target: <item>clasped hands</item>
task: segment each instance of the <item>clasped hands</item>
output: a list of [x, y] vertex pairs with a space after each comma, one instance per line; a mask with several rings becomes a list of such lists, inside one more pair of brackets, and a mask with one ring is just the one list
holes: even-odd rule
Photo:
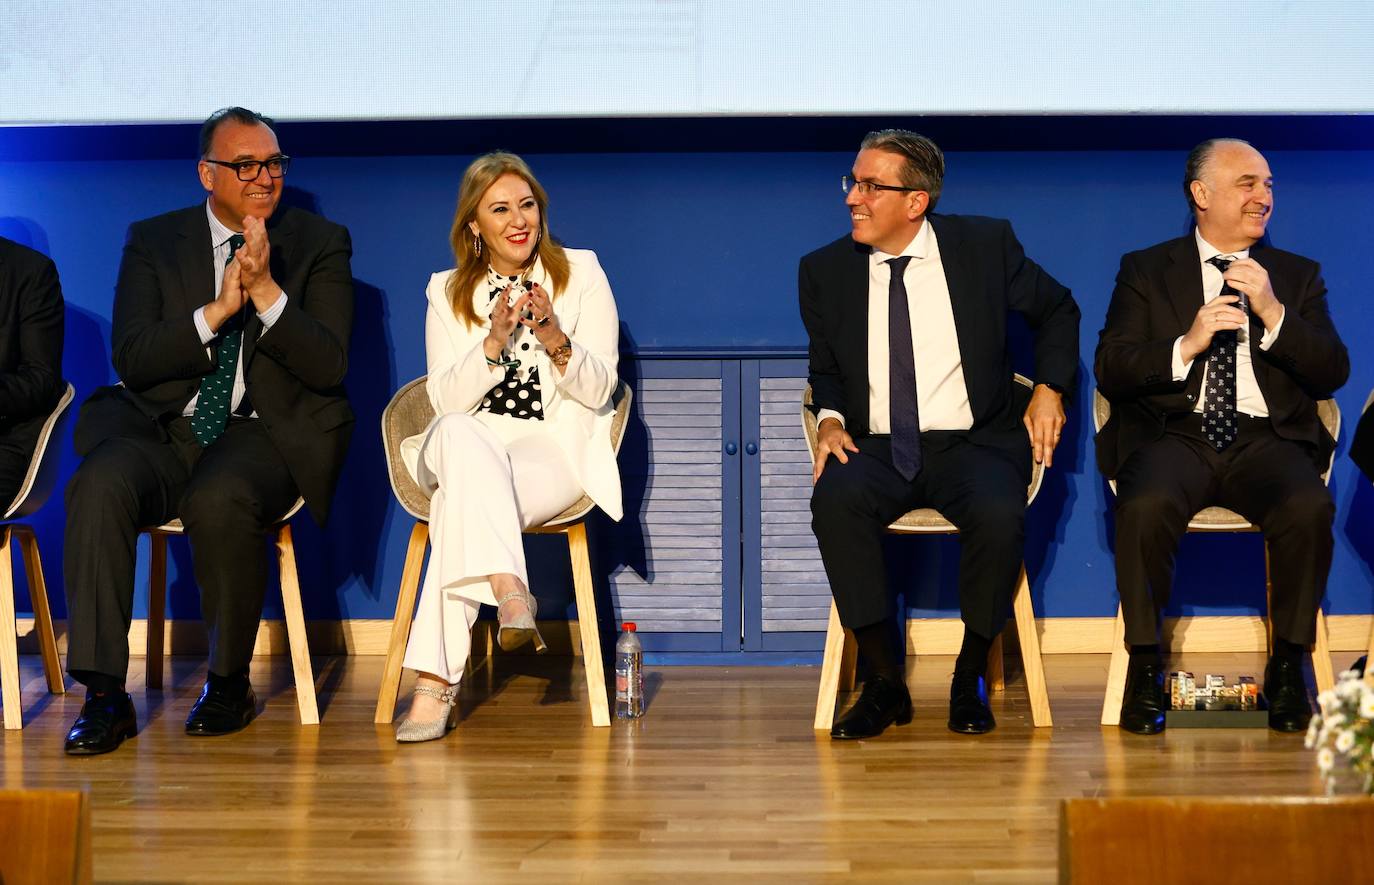
[[264, 313], [275, 304], [283, 290], [272, 277], [269, 267], [270, 247], [264, 220], [253, 215], [244, 218], [244, 243], [237, 251], [225, 270], [219, 293], [216, 299], [204, 307], [204, 318], [212, 331], [217, 331], [223, 323], [241, 311], [247, 302], [251, 300], [257, 313]]
[[[1216, 332], [1226, 330], [1238, 330], [1246, 327], [1248, 320], [1246, 313], [1236, 305], [1240, 300], [1237, 295], [1225, 294], [1212, 299], [1200, 308], [1180, 344], [1180, 356], [1185, 364], [1190, 363], [1209, 348]], [[1226, 284], [1247, 296], [1251, 313], [1262, 322], [1267, 330], [1272, 330], [1284, 315], [1282, 305], [1275, 296], [1268, 274], [1264, 267], [1251, 258], [1234, 261], [1223, 275]]]
[[[495, 300], [495, 305], [490, 315], [491, 328], [483, 343], [484, 352], [489, 360], [496, 361], [518, 324], [530, 328], [546, 352], [555, 350], [563, 345], [568, 338], [563, 332], [549, 295], [538, 283], [511, 303], [507, 303], [512, 286], [508, 285]], [[540, 319], [546, 320], [541, 326]]]
[[[1023, 423], [1029, 435], [1035, 461], [1049, 468], [1052, 464], [1053, 452], [1060, 440], [1063, 426], [1066, 422], [1062, 394], [1046, 385], [1035, 385], [1030, 403], [1023, 417]], [[813, 484], [819, 480], [829, 457], [833, 455], [842, 464], [848, 464], [848, 453], [858, 453], [859, 449], [840, 421], [834, 418], [827, 418], [820, 422], [817, 432], [817, 442], [813, 472]]]

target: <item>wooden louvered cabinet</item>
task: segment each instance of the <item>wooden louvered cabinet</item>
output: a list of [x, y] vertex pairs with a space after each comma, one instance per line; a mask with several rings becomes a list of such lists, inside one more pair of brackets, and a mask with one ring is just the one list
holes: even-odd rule
[[797, 352], [642, 352], [622, 363], [622, 375], [634, 388], [634, 410], [620, 457], [626, 517], [618, 524], [602, 519], [597, 527], [598, 572], [607, 576], [616, 622], [635, 621], [647, 651], [693, 659], [705, 655], [815, 651], [821, 647], [830, 597], [809, 525], [810, 464], [797, 412], [807, 365]]

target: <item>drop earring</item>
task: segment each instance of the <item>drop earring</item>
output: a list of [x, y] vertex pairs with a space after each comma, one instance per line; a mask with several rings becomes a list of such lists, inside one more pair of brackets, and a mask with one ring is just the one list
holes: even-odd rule
[[480, 235], [476, 234], [473, 234], [474, 251], [476, 257], [480, 257], [482, 253], [482, 241]]

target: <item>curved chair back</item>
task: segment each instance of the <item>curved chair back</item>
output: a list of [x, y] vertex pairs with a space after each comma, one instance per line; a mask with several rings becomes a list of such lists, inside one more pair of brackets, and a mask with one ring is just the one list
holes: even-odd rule
[[[1200, 511], [1189, 523], [1188, 528], [1195, 531], [1247, 531], [1255, 528], [1250, 522], [1229, 509], [1213, 506]], [[1341, 413], [1335, 399], [1317, 401], [1318, 417], [1333, 440], [1339, 436], [1342, 420]], [[1111, 403], [1095, 387], [1094, 392], [1094, 430], [1099, 433], [1111, 415]], [[1334, 449], [1321, 478], [1328, 484], [1334, 459]], [[1107, 483], [1115, 495], [1118, 488], [1113, 478]], [[1370, 398], [1374, 402], [1374, 392]]]
[[422, 376], [409, 382], [400, 388], [384, 409], [381, 419], [383, 441], [389, 479], [394, 494], [401, 506], [416, 519], [428, 521], [429, 498], [410, 475], [400, 454], [400, 444], [404, 439], [422, 432], [434, 418], [435, 413], [427, 394], [426, 377]]
[[19, 519], [30, 515], [40, 509], [51, 494], [56, 485], [60, 463], [60, 445], [53, 445], [54, 438], [60, 439], [64, 430], [75, 391], [72, 384], [67, 383], [64, 392], [42, 426], [27, 472], [15, 498], [9, 505], [0, 519], [7, 520]]
[[[920, 508], [908, 512], [890, 525], [888, 531], [908, 533], [946, 533], [955, 531], [954, 526], [932, 508]], [[803, 395], [802, 422], [808, 448], [814, 465], [817, 442], [817, 423], [816, 416], [810, 407], [813, 405], [812, 390], [808, 384]], [[1033, 502], [1039, 491], [1043, 481], [1044, 465], [1032, 462], [1032, 477], [1027, 488], [1027, 505]], [[1033, 388], [1033, 381], [1016, 372], [1013, 377], [1016, 382], [1028, 388]]]
[[[404, 439], [423, 432], [436, 415], [427, 394], [426, 377], [420, 377], [409, 382], [399, 389], [383, 411], [381, 422], [388, 474], [394, 495], [405, 510], [418, 520], [428, 521], [430, 498], [412, 478], [400, 454], [400, 445]], [[618, 453], [624, 436], [633, 395], [630, 386], [621, 379], [613, 396], [615, 412], [610, 431], [613, 451]], [[593, 509], [594, 503], [586, 495], [546, 523], [546, 527], [561, 525], [580, 519]]]

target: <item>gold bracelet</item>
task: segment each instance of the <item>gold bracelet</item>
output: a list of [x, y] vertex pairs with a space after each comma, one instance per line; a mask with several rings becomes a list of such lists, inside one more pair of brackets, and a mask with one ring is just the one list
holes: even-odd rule
[[553, 365], [560, 369], [565, 369], [572, 355], [572, 346], [570, 338], [565, 333], [565, 343], [557, 348], [548, 352], [548, 356]]

